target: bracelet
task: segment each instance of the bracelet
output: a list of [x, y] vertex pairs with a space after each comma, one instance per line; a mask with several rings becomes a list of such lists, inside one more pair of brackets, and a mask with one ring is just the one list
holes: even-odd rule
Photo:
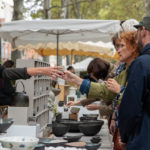
[[115, 118], [110, 119], [113, 120], [115, 120]]
[[125, 89], [125, 87], [123, 86], [121, 86], [120, 95]]

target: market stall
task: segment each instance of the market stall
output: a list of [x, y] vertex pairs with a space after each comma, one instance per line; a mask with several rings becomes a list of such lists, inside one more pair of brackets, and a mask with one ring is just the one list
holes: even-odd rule
[[[19, 21], [15, 21], [8, 23], [3, 24], [0, 28], [0, 37], [12, 43], [13, 50], [18, 49], [19, 45], [24, 45], [31, 44], [35, 46], [40, 43], [47, 45], [49, 42], [56, 43], [57, 55], [58, 56], [60, 51], [59, 48], [59, 42], [65, 42], [72, 41], [70, 42], [85, 41], [95, 41], [93, 42], [100, 41], [109, 42], [114, 33], [118, 32], [120, 29], [120, 20], [91, 20], [71, 19], [65, 20], [44, 20], [22, 21], [24, 20]], [[30, 111], [32, 107], [30, 115], [31, 118], [27, 117], [22, 117], [26, 122], [27, 126], [28, 122], [37, 124], [36, 123], [40, 122], [43, 127], [46, 125], [48, 111], [47, 106], [49, 96], [47, 92], [49, 88], [48, 82], [46, 82], [50, 80], [44, 77], [38, 76], [32, 79], [32, 87], [30, 81], [25, 82], [25, 88], [29, 93], [32, 97], [32, 103], [30, 100]], [[29, 67], [35, 67], [40, 65], [44, 66], [44, 65], [48, 66], [48, 64], [41, 62], [31, 60], [32, 63], [26, 62], [26, 63], [20, 60], [21, 64], [30, 65], [34, 65]], [[16, 131], [20, 128], [25, 130], [27, 136], [29, 136], [31, 130], [22, 128], [24, 127], [19, 126], [14, 130]], [[10, 132], [15, 135], [17, 132], [12, 132], [13, 124], [9, 131], [7, 135], [10, 135]], [[22, 114], [29, 114], [26, 108], [24, 113], [22, 110]], [[19, 136], [24, 135], [23, 131], [18, 133]], [[37, 128], [33, 131], [37, 131], [38, 127]], [[19, 116], [21, 114], [15, 113]], [[26, 67], [25, 65], [20, 67]], [[42, 136], [39, 133], [38, 136]], [[33, 135], [37, 136], [36, 134]]]
[[[25, 20], [14, 21], [7, 23], [2, 24], [1, 28], [0, 29], [0, 35], [3, 39], [8, 41], [11, 42], [12, 46], [14, 50], [20, 46], [20, 45], [24, 46], [29, 45], [35, 48], [38, 47], [38, 49], [44, 45], [45, 48], [49, 48], [48, 43], [54, 43], [57, 50], [57, 57], [62, 49], [59, 49], [59, 43], [62, 42], [76, 42], [80, 41], [85, 42], [89, 41], [98, 42], [96, 41], [110, 42], [113, 35], [120, 30], [120, 21], [118, 20], [93, 20], [71, 19], [64, 19], [54, 20], [50, 19], [52, 20], [41, 20], [23, 21]], [[54, 49], [51, 50], [54, 51]]]

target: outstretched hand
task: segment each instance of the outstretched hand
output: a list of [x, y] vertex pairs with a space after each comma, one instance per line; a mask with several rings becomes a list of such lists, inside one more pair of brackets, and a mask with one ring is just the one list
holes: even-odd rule
[[83, 79], [81, 79], [81, 78], [74, 74], [69, 71], [64, 71], [64, 76], [63, 74], [62, 79], [66, 80], [68, 82], [73, 83], [79, 86], [81, 85]]
[[86, 108], [89, 110], [98, 110], [99, 109], [99, 105], [97, 104], [88, 104], [90, 105], [86, 105]]
[[74, 102], [70, 101], [72, 102], [68, 102], [67, 105], [69, 107], [73, 106], [74, 104]]
[[43, 68], [46, 70], [44, 70], [44, 74], [51, 77], [55, 80], [57, 80], [57, 77], [62, 78], [62, 76], [65, 74], [63, 73], [65, 72], [61, 71], [62, 67], [57, 66], [55, 67], [47, 67]]

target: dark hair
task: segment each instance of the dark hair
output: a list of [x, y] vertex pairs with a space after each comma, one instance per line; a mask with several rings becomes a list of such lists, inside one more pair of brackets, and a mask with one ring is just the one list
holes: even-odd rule
[[14, 63], [12, 60], [8, 60], [4, 62], [3, 65], [4, 67], [9, 68], [13, 67]]
[[72, 67], [72, 66], [68, 66], [67, 70], [75, 69]]
[[116, 40], [120, 38], [119, 35], [119, 33], [116, 33], [112, 38], [112, 42], [115, 47], [116, 44]]
[[93, 73], [93, 77], [94, 76], [98, 79], [105, 79], [108, 73], [109, 66], [110, 66], [109, 62], [106, 61], [100, 58], [96, 58], [92, 60], [88, 66], [87, 71], [89, 74], [92, 73]]

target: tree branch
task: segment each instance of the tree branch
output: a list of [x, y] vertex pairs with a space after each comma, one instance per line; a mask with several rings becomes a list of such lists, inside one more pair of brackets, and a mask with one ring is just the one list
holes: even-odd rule
[[[70, 3], [66, 5], [64, 5], [63, 8], [65, 7], [72, 6], [72, 5], [81, 3], [85, 2], [96, 1], [94, 0], [82, 0], [74, 3]], [[63, 7], [58, 6], [53, 6], [48, 9], [51, 10], [53, 8], [62, 8]]]

